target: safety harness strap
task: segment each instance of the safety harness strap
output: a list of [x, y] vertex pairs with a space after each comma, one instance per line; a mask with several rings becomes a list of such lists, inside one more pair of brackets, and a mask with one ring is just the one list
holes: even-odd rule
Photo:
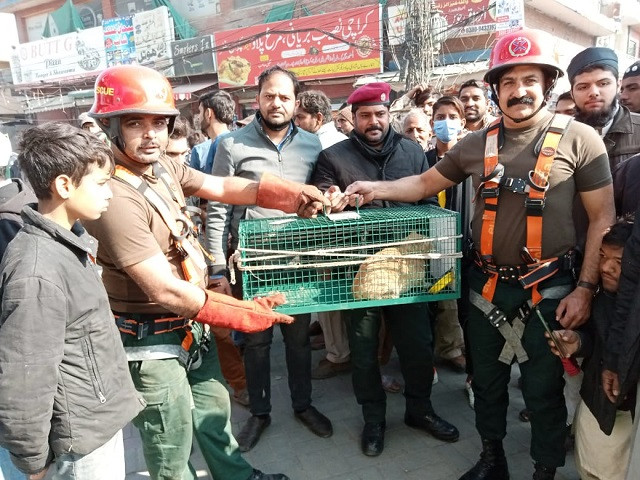
[[[479, 294], [473, 290], [470, 291], [470, 303], [481, 311], [491, 324], [496, 327], [505, 340], [505, 343], [498, 360], [509, 365], [513, 362], [514, 355], [518, 363], [522, 363], [528, 360], [528, 356], [521, 342], [521, 339], [525, 328], [526, 322], [532, 310], [537, 304], [532, 300], [528, 300], [520, 306], [516, 314], [510, 319], [507, 318], [506, 314], [495, 305], [487, 300], [484, 296]], [[562, 285], [544, 289], [540, 291], [541, 300], [546, 299], [561, 299], [570, 293], [572, 289], [571, 285]]]
[[[482, 219], [480, 252], [482, 259], [488, 263], [493, 263], [493, 231], [497, 214], [499, 187], [502, 172], [497, 175], [493, 175], [496, 171], [498, 166], [499, 136], [501, 120], [497, 119], [487, 128], [485, 147], [484, 178], [488, 178], [481, 193], [484, 200], [484, 210]], [[488, 301], [492, 301], [495, 291], [498, 279], [497, 275], [491, 273], [483, 289], [482, 294]]]
[[545, 203], [545, 196], [549, 186], [549, 174], [561, 139], [572, 118], [565, 115], [554, 115], [551, 124], [546, 133], [538, 156], [536, 165], [533, 171], [529, 173], [528, 182], [530, 186], [528, 197], [525, 203], [527, 214], [527, 236], [526, 245], [529, 253], [535, 261], [540, 261], [542, 257], [542, 213]]
[[[539, 282], [558, 272], [557, 268], [550, 268], [555, 258], [547, 261], [542, 261], [542, 213], [549, 184], [549, 175], [558, 145], [572, 117], [561, 115], [554, 115], [544, 137], [543, 143], [534, 168], [529, 174], [526, 180], [527, 188], [521, 187], [525, 180], [509, 178], [504, 180], [504, 167], [498, 160], [501, 120], [494, 121], [487, 130], [485, 143], [484, 172], [479, 191], [484, 201], [484, 207], [480, 240], [480, 256], [483, 264], [493, 264], [493, 240], [498, 207], [499, 192], [502, 185], [511, 190], [529, 190], [525, 203], [527, 218], [527, 238], [524, 250], [529, 260], [527, 263], [534, 264], [540, 263], [540, 267], [527, 275], [522, 283], [525, 288], [532, 288], [532, 298], [535, 304], [542, 299], [536, 287]], [[489, 277], [483, 288], [482, 295], [490, 303], [493, 299], [499, 275], [489, 272]]]
[[[117, 165], [115, 169], [114, 178], [130, 185], [138, 191], [158, 213], [170, 231], [173, 243], [183, 256], [181, 264], [185, 280], [198, 285], [202, 279], [198, 272], [206, 269], [206, 263], [203, 256], [200, 252], [204, 250], [191, 232], [192, 225], [190, 219], [182, 213], [177, 214], [173, 213], [167, 202], [140, 177], [136, 175], [121, 165]], [[180, 202], [171, 186], [165, 184], [173, 197], [180, 207]], [[192, 239], [200, 247], [200, 251], [192, 244]], [[162, 171], [168, 175], [165, 170], [161, 167], [160, 175], [164, 175]]]

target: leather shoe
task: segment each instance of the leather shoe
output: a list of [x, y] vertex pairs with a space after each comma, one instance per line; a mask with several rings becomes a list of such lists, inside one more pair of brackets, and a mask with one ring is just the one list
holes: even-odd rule
[[314, 407], [310, 406], [305, 410], [301, 412], [295, 412], [295, 417], [311, 431], [318, 436], [324, 438], [330, 437], [333, 433], [331, 421]]
[[289, 477], [283, 474], [266, 474], [260, 471], [261, 470], [254, 469], [251, 475], [247, 480], [290, 480]]
[[437, 439], [448, 442], [454, 442], [458, 440], [459, 436], [459, 432], [456, 427], [444, 420], [434, 413], [424, 415], [420, 417], [415, 417], [405, 412], [405, 424], [413, 428], [423, 430], [430, 434]]
[[321, 360], [316, 368], [312, 370], [311, 375], [311, 379], [325, 379], [333, 377], [343, 372], [347, 372], [351, 369], [351, 365], [350, 361], [342, 363], [335, 363], [325, 358]]
[[248, 452], [257, 444], [263, 431], [271, 424], [271, 418], [269, 415], [265, 416], [260, 416], [252, 415], [247, 421], [242, 429], [236, 438], [239, 445], [239, 450], [242, 452]]
[[386, 426], [385, 422], [373, 423], [375, 422], [367, 422], [363, 429], [361, 439], [361, 448], [364, 455], [371, 456], [378, 456], [383, 452], [384, 446], [384, 435]]

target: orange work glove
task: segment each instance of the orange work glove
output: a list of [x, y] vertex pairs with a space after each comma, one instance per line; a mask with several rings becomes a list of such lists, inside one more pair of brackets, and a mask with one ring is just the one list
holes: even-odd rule
[[246, 301], [238, 300], [230, 296], [205, 290], [206, 300], [204, 305], [192, 320], [213, 326], [228, 328], [248, 333], [253, 333], [263, 331], [269, 328], [275, 323], [292, 323], [295, 318], [273, 311], [273, 307], [281, 305], [286, 301], [284, 295], [280, 294], [267, 297], [258, 298], [252, 301]]
[[296, 213], [302, 217], [310, 217], [318, 212], [322, 210], [323, 204], [329, 211], [331, 206], [330, 201], [315, 186], [302, 184], [295, 182], [283, 179], [272, 174], [264, 173], [261, 178], [258, 188], [256, 204], [261, 207], [272, 209], [280, 210], [286, 213]]

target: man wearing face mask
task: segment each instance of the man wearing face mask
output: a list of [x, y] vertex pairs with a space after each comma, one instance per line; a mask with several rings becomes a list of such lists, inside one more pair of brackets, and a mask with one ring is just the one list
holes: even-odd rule
[[[456, 300], [444, 300], [434, 304], [436, 319], [434, 330], [434, 344], [436, 356], [448, 362], [453, 369], [460, 373], [464, 373], [466, 369], [466, 361], [463, 353], [464, 341], [458, 313], [458, 304]], [[434, 166], [458, 141], [458, 137], [465, 127], [464, 106], [458, 98], [451, 96], [443, 96], [433, 104], [433, 115], [430, 122], [436, 138], [436, 147], [425, 154], [430, 167]], [[469, 237], [471, 200], [471, 185], [469, 179], [465, 182], [438, 193], [439, 206], [459, 212], [461, 216], [461, 223], [463, 230], [463, 246]]]
[[[352, 380], [357, 402], [361, 405], [365, 423], [361, 438], [361, 451], [368, 456], [380, 456], [384, 447], [386, 397], [382, 386], [378, 357], [378, 334], [383, 316], [399, 355], [405, 386], [406, 407], [404, 420], [407, 425], [424, 431], [441, 441], [454, 442], [459, 438], [458, 430], [435, 413], [430, 399], [433, 376], [432, 339], [426, 303], [346, 311], [353, 375]], [[390, 128], [389, 100], [390, 84], [377, 82], [364, 85], [352, 93], [348, 100], [352, 107], [354, 128], [348, 140], [333, 145], [320, 153], [311, 181], [331, 199], [333, 212], [346, 208], [348, 199], [341, 192], [351, 183], [357, 180], [390, 180], [418, 174], [427, 170], [428, 165], [421, 147]], [[370, 206], [388, 208], [430, 202], [430, 198], [416, 202], [373, 202]]]

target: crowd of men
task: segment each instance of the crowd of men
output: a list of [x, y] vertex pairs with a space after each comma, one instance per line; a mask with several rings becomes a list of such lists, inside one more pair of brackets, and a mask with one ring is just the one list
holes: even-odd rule
[[[504, 446], [511, 365], [519, 362], [526, 417], [530, 421], [533, 480], [551, 480], [565, 461], [567, 435], [575, 435], [576, 466], [582, 479], [640, 479], [640, 438], [633, 417], [640, 373], [639, 273], [640, 227], [632, 220], [640, 202], [640, 61], [627, 68], [619, 82], [618, 59], [610, 48], [589, 47], [573, 58], [566, 71], [572, 89], [550, 104], [553, 88], [565, 73], [555, 62], [552, 46], [541, 31], [526, 29], [502, 36], [492, 50], [490, 68], [482, 80], [466, 81], [452, 94], [439, 94], [427, 85], [417, 85], [392, 103], [391, 85], [375, 81], [355, 89], [334, 115], [330, 98], [320, 91], [303, 91], [294, 73], [275, 65], [258, 77], [256, 115], [233, 126], [236, 103], [227, 91], [211, 91], [198, 100], [200, 139], [176, 108], [168, 79], [147, 66], [112, 66], [97, 76], [94, 106], [78, 120], [81, 127], [49, 122], [26, 131], [19, 145], [19, 164], [25, 180], [7, 178], [0, 185], [0, 295], [0, 464], [4, 478], [53, 479], [122, 479], [125, 475], [122, 429], [130, 420], [140, 432], [147, 468], [152, 479], [196, 479], [190, 457], [195, 437], [213, 479], [280, 480], [289, 477], [255, 470], [241, 455], [256, 446], [271, 422], [271, 346], [276, 323], [282, 331], [293, 418], [313, 434], [326, 439], [333, 434], [333, 424], [312, 401], [312, 381], [350, 372], [356, 401], [362, 408], [361, 452], [368, 457], [384, 453], [387, 390], [380, 367], [385, 335], [397, 350], [404, 386], [405, 424], [446, 443], [459, 440], [456, 418], [441, 418], [431, 400], [436, 357], [467, 377], [466, 385], [481, 441], [480, 460], [459, 480], [504, 480], [510, 477]], [[457, 301], [406, 304], [317, 314], [327, 355], [314, 367], [311, 360], [311, 315], [288, 316], [272, 310], [287, 300], [281, 295], [242, 301], [240, 276], [226, 260], [237, 247], [239, 221], [295, 213], [303, 217], [355, 208], [389, 208], [433, 203], [460, 213], [464, 248], [462, 297]], [[251, 415], [238, 432], [231, 432], [230, 399], [248, 407]]]

